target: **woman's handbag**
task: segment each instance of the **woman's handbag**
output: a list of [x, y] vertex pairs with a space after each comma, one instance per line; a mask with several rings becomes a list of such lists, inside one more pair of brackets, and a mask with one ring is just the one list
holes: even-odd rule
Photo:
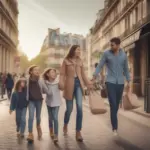
[[101, 97], [99, 93], [94, 91], [95, 92], [90, 92], [89, 99], [89, 103], [90, 109], [93, 115], [94, 114], [103, 114], [107, 112], [107, 111], [104, 101]]

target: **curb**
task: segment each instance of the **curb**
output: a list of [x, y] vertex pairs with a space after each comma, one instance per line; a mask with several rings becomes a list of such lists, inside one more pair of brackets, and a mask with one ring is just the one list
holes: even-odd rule
[[[123, 113], [126, 112], [123, 110], [122, 110], [118, 112], [118, 115], [122, 116], [131, 121], [132, 122], [144, 127], [150, 128], [149, 119], [150, 118], [146, 116], [146, 117], [142, 115], [139, 115], [138, 113], [131, 111], [126, 111], [128, 113], [129, 114]], [[83, 101], [83, 105], [88, 108], [90, 108], [88, 103], [84, 102]], [[108, 104], [105, 100], [104, 102], [107, 106], [108, 109], [109, 107], [109, 102]], [[135, 117], [133, 116], [136, 115]], [[141, 117], [143, 118], [140, 118]], [[144, 123], [145, 122], [147, 123]]]
[[[134, 110], [129, 110], [129, 111], [141, 116], [146, 118], [150, 118], [150, 115], [149, 114], [145, 114], [141, 112], [137, 111], [135, 110], [137, 109], [132, 109]], [[104, 101], [106, 105], [110, 106], [109, 105], [109, 103], [105, 101]]]
[[4, 99], [0, 99], [0, 102], [7, 100], [7, 98], [2, 98]]

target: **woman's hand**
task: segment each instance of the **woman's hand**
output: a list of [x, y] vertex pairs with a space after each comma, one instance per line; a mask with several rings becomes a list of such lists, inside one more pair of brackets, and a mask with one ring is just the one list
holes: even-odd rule
[[64, 84], [60, 82], [59, 82], [58, 87], [62, 92], [64, 89]]
[[92, 83], [88, 85], [87, 88], [89, 91], [94, 91], [94, 84]]
[[9, 110], [9, 114], [11, 115], [13, 111], [11, 110]]

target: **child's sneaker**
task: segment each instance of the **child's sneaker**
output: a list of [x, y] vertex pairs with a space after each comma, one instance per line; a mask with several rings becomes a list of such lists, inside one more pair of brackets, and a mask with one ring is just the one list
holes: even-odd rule
[[17, 132], [17, 136], [19, 139], [20, 135], [20, 132]]
[[67, 135], [68, 131], [68, 126], [65, 124], [63, 128], [64, 135]]
[[40, 125], [38, 126], [37, 126], [38, 138], [41, 138], [42, 136], [42, 130]]
[[58, 142], [58, 136], [55, 135], [53, 140], [55, 144], [56, 143]]

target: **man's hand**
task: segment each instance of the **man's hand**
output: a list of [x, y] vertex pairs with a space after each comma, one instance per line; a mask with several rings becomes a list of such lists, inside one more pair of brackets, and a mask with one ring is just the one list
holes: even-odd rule
[[93, 75], [93, 77], [91, 81], [92, 81], [94, 84], [96, 80], [96, 76]]
[[127, 86], [127, 89], [130, 93], [131, 91], [131, 84], [132, 83], [128, 82], [126, 88]]

